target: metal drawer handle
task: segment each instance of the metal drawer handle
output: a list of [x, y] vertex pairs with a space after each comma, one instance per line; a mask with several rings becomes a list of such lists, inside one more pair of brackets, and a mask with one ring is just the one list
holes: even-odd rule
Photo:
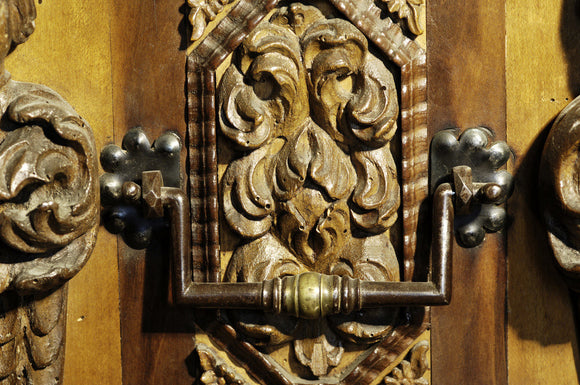
[[[433, 201], [432, 277], [430, 282], [375, 282], [310, 272], [269, 280], [259, 283], [216, 283], [192, 282], [193, 271], [191, 262], [189, 208], [186, 194], [178, 188], [161, 187], [162, 176], [160, 171], [148, 171], [143, 173], [143, 197], [147, 205], [152, 209], [160, 204], [169, 210], [171, 222], [172, 260], [173, 266], [173, 297], [175, 302], [205, 308], [236, 309], [259, 309], [276, 313], [285, 313], [303, 318], [313, 319], [341, 313], [345, 314], [366, 308], [409, 305], [421, 306], [447, 305], [451, 296], [451, 272], [453, 237], [453, 191], [450, 184], [444, 183], [437, 188]], [[157, 199], [145, 199], [146, 196], [153, 196]]]
[[[510, 149], [504, 142], [497, 142], [486, 148], [491, 131], [480, 128], [468, 129], [457, 139], [455, 131], [445, 130], [434, 136], [431, 151], [432, 212], [431, 270], [429, 282], [366, 281], [348, 277], [310, 272], [257, 282], [199, 282], [199, 266], [195, 266], [192, 252], [189, 197], [178, 187], [164, 186], [164, 175], [168, 175], [168, 185], [178, 186], [179, 153], [181, 145], [177, 136], [167, 133], [157, 140], [152, 148], [144, 133], [137, 129], [129, 131], [124, 140], [126, 152], [113, 145], [106, 147], [101, 156], [104, 168], [111, 173], [101, 176], [101, 189], [105, 201], [137, 204], [145, 208], [144, 216], [150, 218], [162, 218], [167, 208], [171, 224], [173, 299], [177, 303], [206, 308], [263, 310], [277, 314], [283, 313], [306, 319], [315, 319], [334, 314], [346, 314], [363, 309], [390, 306], [428, 306], [445, 305], [450, 303], [453, 238], [457, 229], [460, 244], [471, 247], [481, 243], [486, 231], [498, 231], [505, 223], [505, 209], [496, 206], [506, 200], [512, 189], [512, 177], [505, 171], [496, 171], [509, 159]], [[113, 211], [112, 218], [123, 219], [123, 211]], [[462, 225], [454, 229], [455, 209]], [[115, 227], [118, 233], [124, 228], [123, 221], [113, 221], [122, 225]]]

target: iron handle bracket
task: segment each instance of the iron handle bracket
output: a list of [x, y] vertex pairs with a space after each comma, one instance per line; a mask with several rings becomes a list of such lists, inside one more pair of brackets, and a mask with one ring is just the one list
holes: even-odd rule
[[170, 213], [172, 230], [173, 296], [175, 302], [203, 308], [238, 309], [258, 309], [278, 313], [285, 313], [304, 318], [319, 318], [331, 314], [348, 313], [366, 308], [373, 308], [387, 306], [433, 306], [449, 304], [451, 297], [451, 275], [453, 236], [453, 191], [450, 184], [444, 183], [437, 188], [433, 201], [432, 271], [430, 282], [387, 282], [363, 281], [346, 277], [334, 276], [311, 272], [254, 283], [217, 283], [193, 282], [192, 258], [188, 258], [191, 252], [188, 241], [190, 237], [189, 214], [185, 194], [179, 189], [162, 189], [161, 200]]
[[506, 201], [513, 191], [513, 176], [500, 168], [506, 164], [512, 154], [510, 147], [503, 141], [489, 142], [493, 135], [491, 130], [481, 127], [466, 129], [460, 136], [457, 129], [443, 130], [434, 135], [431, 145], [430, 158], [430, 180], [432, 193], [442, 183], [450, 183], [455, 193], [456, 235], [459, 244], [464, 247], [475, 247], [483, 242], [486, 232], [495, 232], [504, 228], [507, 222], [506, 210], [500, 205]]

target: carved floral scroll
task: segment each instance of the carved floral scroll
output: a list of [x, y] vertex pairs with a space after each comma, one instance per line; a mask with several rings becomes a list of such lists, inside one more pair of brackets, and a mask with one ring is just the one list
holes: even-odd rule
[[425, 31], [421, 25], [420, 17], [420, 13], [425, 4], [425, 0], [381, 0], [387, 4], [389, 12], [394, 13], [400, 18], [406, 20], [409, 30], [416, 35], [422, 34]]
[[0, 91], [0, 105], [2, 116], [0, 124], [0, 384], [60, 384], [63, 369], [67, 289], [65, 283], [79, 271], [86, 262], [95, 244], [98, 221], [98, 202], [96, 153], [93, 136], [89, 126], [58, 94], [44, 86], [13, 81], [4, 69], [4, 58], [19, 44], [24, 42], [34, 29], [35, 5], [33, 0], [9, 0], [0, 2], [0, 27], [4, 31], [0, 36], [0, 61], [2, 68]]
[[564, 274], [569, 278], [568, 282], [574, 290], [580, 290], [579, 280], [580, 276], [580, 192], [579, 188], [580, 172], [579, 164], [580, 160], [579, 146], [580, 142], [580, 98], [577, 98], [564, 109], [555, 121], [545, 145], [541, 163], [539, 184], [542, 197], [543, 211], [548, 230], [549, 239], [557, 262]]
[[392, 372], [384, 378], [383, 383], [387, 385], [429, 385], [429, 381], [424, 377], [429, 368], [428, 359], [429, 343], [426, 341], [421, 341], [414, 346], [409, 353], [407, 359], [403, 360], [398, 366], [394, 368]]
[[[339, 19], [327, 19], [315, 8], [295, 4], [280, 9], [270, 20], [252, 31], [235, 53], [235, 62], [226, 70], [218, 90], [220, 126], [222, 133], [238, 147], [241, 156], [230, 164], [222, 179], [222, 203], [227, 223], [245, 240], [234, 252], [225, 274], [225, 281], [254, 282], [311, 271], [370, 280], [388, 281], [399, 280], [399, 267], [387, 230], [395, 222], [400, 199], [396, 168], [388, 143], [397, 129], [398, 105], [393, 76], [380, 61], [369, 52], [366, 37], [349, 22]], [[301, 321], [291, 318], [260, 316], [254, 313], [237, 313], [233, 315], [241, 332], [261, 343], [276, 345], [292, 339], [296, 358], [317, 376], [326, 375], [331, 367], [339, 364], [343, 349], [338, 334], [361, 343], [369, 344], [378, 341], [390, 331], [394, 313], [389, 309], [364, 312], [354, 317], [334, 317], [320, 321]]]
[[[192, 50], [188, 60], [189, 150], [194, 282], [256, 282], [308, 272], [344, 276], [373, 281], [423, 280], [424, 250], [418, 246], [416, 228], [423, 219], [418, 210], [427, 195], [427, 157], [425, 52], [374, 4], [350, 1], [330, 1], [346, 17], [330, 17], [311, 5], [291, 2], [277, 8], [277, 1], [241, 2], [236, 3], [221, 22]], [[291, 384], [293, 375], [323, 383], [371, 383], [424, 329], [424, 309], [380, 308], [313, 320], [256, 311], [231, 311], [198, 315], [198, 325], [215, 339], [216, 344], [231, 353], [250, 374], [264, 384]], [[221, 274], [220, 235], [238, 239]], [[218, 174], [217, 140], [232, 155]], [[291, 369], [269, 355], [276, 350], [288, 351]], [[231, 54], [231, 62], [216, 81], [216, 70]], [[391, 239], [398, 237], [398, 250]]]

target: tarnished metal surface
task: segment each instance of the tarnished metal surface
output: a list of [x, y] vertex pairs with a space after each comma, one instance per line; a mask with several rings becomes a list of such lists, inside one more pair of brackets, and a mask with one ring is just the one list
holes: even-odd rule
[[[141, 184], [154, 183], [149, 179], [145, 180], [143, 172], [151, 170], [160, 170], [166, 186], [180, 187], [180, 171], [179, 156], [181, 148], [181, 142], [178, 136], [172, 132], [168, 132], [160, 136], [152, 145], [143, 130], [139, 128], [133, 128], [126, 133], [123, 139], [122, 148], [114, 144], [109, 144], [102, 149], [100, 156], [101, 163], [106, 173], [100, 177], [100, 188], [104, 209], [103, 216], [104, 224], [108, 231], [116, 234], [121, 233], [126, 243], [130, 246], [138, 249], [146, 247], [150, 243], [152, 231], [158, 231], [163, 225], [163, 221], [159, 220], [162, 215], [162, 206], [157, 192], [152, 190], [146, 193], [141, 191]], [[141, 199], [142, 193], [145, 200], [152, 200], [146, 213], [141, 211]], [[158, 189], [162, 186], [157, 182]]]
[[475, 247], [483, 242], [486, 232], [493, 232], [498, 231], [506, 225], [507, 218], [505, 208], [497, 206], [506, 201], [513, 191], [513, 178], [506, 170], [497, 170], [505, 164], [510, 159], [511, 151], [508, 145], [504, 141], [499, 141], [489, 144], [492, 134], [490, 130], [479, 127], [468, 129], [458, 137], [456, 130], [446, 130], [438, 132], [433, 138], [430, 151], [431, 165], [431, 188], [432, 192], [440, 184], [446, 182], [452, 183], [456, 194], [455, 205], [457, 211], [456, 224], [456, 230], [459, 243], [465, 247]]

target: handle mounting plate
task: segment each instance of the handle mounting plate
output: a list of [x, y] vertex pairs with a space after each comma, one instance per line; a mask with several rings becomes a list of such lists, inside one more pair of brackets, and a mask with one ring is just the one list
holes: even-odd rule
[[441, 183], [452, 183], [455, 193], [455, 207], [456, 213], [455, 226], [458, 243], [465, 247], [475, 247], [483, 242], [486, 232], [495, 232], [505, 228], [507, 217], [505, 209], [499, 205], [505, 202], [513, 190], [513, 176], [500, 168], [506, 164], [512, 154], [510, 147], [503, 141], [496, 141], [490, 144], [493, 134], [491, 130], [481, 127], [467, 129], [460, 136], [457, 129], [452, 129], [440, 131], [433, 137], [430, 154], [430, 189], [432, 194]]

